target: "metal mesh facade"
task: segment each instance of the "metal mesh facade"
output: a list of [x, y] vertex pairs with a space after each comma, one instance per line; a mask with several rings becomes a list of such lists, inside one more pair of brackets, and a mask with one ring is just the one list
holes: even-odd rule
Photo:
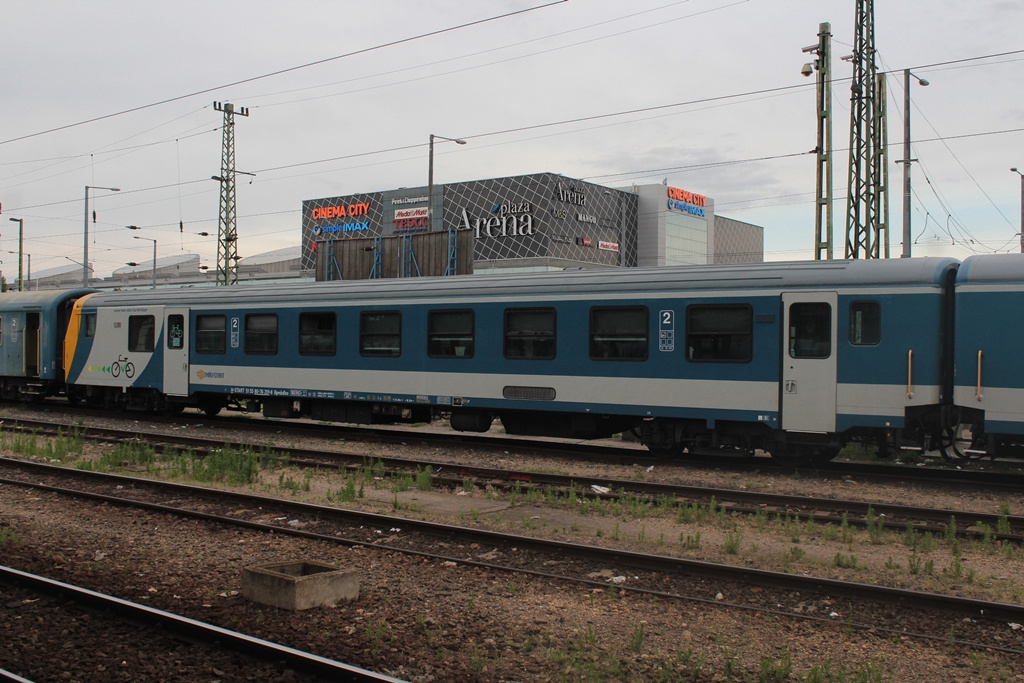
[[638, 197], [631, 192], [612, 189], [550, 173], [535, 174], [434, 186], [433, 227], [427, 219], [427, 188], [406, 189], [303, 201], [302, 268], [306, 272], [315, 269], [317, 245], [330, 240], [370, 240], [375, 237], [448, 230], [454, 227], [472, 234], [474, 270], [510, 269], [529, 270], [593, 266], [635, 266], [637, 262], [636, 218]]
[[764, 262], [764, 228], [752, 224], [716, 215], [715, 226], [714, 263], [745, 263]]

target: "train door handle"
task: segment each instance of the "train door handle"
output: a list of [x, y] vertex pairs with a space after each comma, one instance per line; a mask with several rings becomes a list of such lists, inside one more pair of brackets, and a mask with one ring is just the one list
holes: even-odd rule
[[786, 394], [797, 394], [797, 384], [795, 380], [791, 379], [784, 380], [784, 390]]
[[908, 375], [907, 380], [907, 398], [912, 400], [913, 396], [912, 371], [913, 371], [913, 351], [912, 349], [908, 351], [907, 366], [907, 371]]
[[976, 398], [979, 402], [983, 400], [982, 389], [981, 391], [982, 383], [982, 362], [983, 354], [982, 350], [979, 350], [977, 356], [977, 375]]

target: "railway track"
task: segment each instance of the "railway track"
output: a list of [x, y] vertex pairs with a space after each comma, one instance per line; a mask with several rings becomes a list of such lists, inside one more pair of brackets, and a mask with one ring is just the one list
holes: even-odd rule
[[[1024, 541], [1024, 516], [861, 501], [829, 497], [798, 496], [755, 491], [539, 472], [467, 465], [455, 462], [416, 458], [376, 456], [371, 462], [380, 466], [384, 476], [430, 469], [432, 485], [458, 489], [468, 482], [507, 491], [558, 490], [564, 497], [618, 499], [628, 496], [645, 496], [651, 501], [668, 501], [673, 505], [714, 506], [729, 514], [759, 515], [820, 523], [944, 535], [952, 527], [959, 536], [1019, 542]], [[178, 451], [187, 448], [200, 455], [225, 448], [241, 451], [256, 448], [266, 459], [277, 458], [299, 467], [314, 468], [358, 469], [367, 466], [368, 457], [361, 453], [276, 447], [204, 437], [142, 433], [137, 430], [88, 427], [76, 427], [77, 432], [86, 439], [115, 443], [143, 441], [152, 448]], [[0, 428], [54, 436], [67, 432], [66, 427], [48, 422], [19, 421], [13, 425], [2, 424]]]
[[[248, 431], [256, 441], [260, 436], [304, 438], [314, 437], [336, 440], [390, 444], [419, 443], [435, 447], [459, 449], [486, 449], [544, 456], [557, 460], [583, 460], [591, 462], [677, 468], [681, 471], [710, 469], [743, 472], [754, 470], [792, 472], [793, 467], [780, 464], [769, 457], [751, 457], [743, 455], [699, 456], [668, 460], [653, 455], [641, 445], [615, 445], [611, 442], [576, 441], [505, 436], [493, 433], [473, 434], [450, 431], [435, 432], [413, 427], [378, 427], [277, 419], [243, 415], [224, 415], [213, 417], [187, 411], [172, 417], [149, 413], [125, 413], [127, 417], [154, 424], [194, 427], [209, 426]], [[917, 465], [901, 465], [890, 460], [876, 459], [870, 462], [835, 461], [797, 468], [796, 471], [838, 478], [848, 477], [866, 481], [885, 481], [907, 483], [948, 483], [960, 486], [978, 486], [1007, 491], [1024, 491], [1024, 461], [975, 461], [968, 465], [947, 463], [937, 453], [921, 455]], [[96, 409], [53, 401], [45, 408], [65, 415], [94, 416]], [[53, 420], [15, 418], [16, 422], [41, 428], [58, 423]]]
[[[268, 674], [279, 675], [288, 669], [303, 673], [312, 680], [346, 681], [353, 683], [383, 682], [402, 683], [398, 679], [224, 628], [42, 576], [0, 565], [0, 583], [30, 593], [18, 597], [21, 604], [28, 605], [40, 600], [59, 601], [61, 612], [85, 610], [89, 613], [89, 630], [109, 629], [110, 635], [103, 639], [103, 648], [116, 647], [133, 653], [132, 663], [122, 660], [128, 674], [132, 670], [139, 681], [146, 676], [141, 652], [155, 648], [173, 649], [176, 645], [165, 642], [176, 638], [187, 640], [194, 644], [188, 654], [197, 659], [207, 658], [219, 662], [229, 661], [233, 676], [240, 676], [246, 672], [246, 657], [265, 663], [251, 670], [250, 676], [265, 678]], [[29, 670], [43, 671], [47, 668], [46, 662], [36, 661], [22, 664]], [[53, 620], [55, 610], [49, 606], [37, 621]], [[60, 622], [57, 626], [65, 639], [74, 628]], [[8, 630], [4, 632], [8, 643], [16, 641], [16, 634]], [[67, 667], [81, 670], [84, 665], [69, 662]], [[82, 620], [81, 616], [67, 615], [70, 620]], [[159, 672], [164, 680], [167, 672]]]
[[[95, 500], [110, 505], [125, 506], [271, 532], [417, 555], [428, 560], [557, 578], [608, 590], [636, 591], [669, 599], [693, 600], [799, 619], [809, 618], [850, 628], [861, 628], [946, 642], [950, 637], [951, 623], [957, 627], [957, 641], [969, 647], [983, 647], [1024, 656], [1024, 636], [1008, 630], [1007, 623], [1024, 623], [1024, 606], [1013, 604], [772, 571], [448, 525], [259, 496], [115, 475], [106, 475], [4, 459], [0, 464], [8, 474], [3, 483]], [[819, 618], [778, 609], [797, 591], [806, 603], [820, 603]], [[466, 549], [460, 552], [437, 552], [439, 538], [445, 546]], [[610, 566], [621, 572], [621, 582], [605, 574]], [[857, 603], [856, 613], [837, 606], [848, 601]], [[725, 602], [723, 593], [740, 597]], [[75, 488], [68, 488], [67, 480], [75, 479]]]

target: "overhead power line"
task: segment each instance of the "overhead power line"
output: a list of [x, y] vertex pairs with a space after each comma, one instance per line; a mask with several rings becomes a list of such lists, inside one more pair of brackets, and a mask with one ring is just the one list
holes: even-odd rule
[[213, 92], [226, 88], [244, 84], [358, 55], [367, 53], [407, 43], [522, 14], [564, 3], [569, 0], [553, 0], [544, 4], [424, 33], [388, 42], [323, 59], [279, 70], [200, 90], [81, 121], [1, 141], [1, 145], [47, 134], [127, 114]]

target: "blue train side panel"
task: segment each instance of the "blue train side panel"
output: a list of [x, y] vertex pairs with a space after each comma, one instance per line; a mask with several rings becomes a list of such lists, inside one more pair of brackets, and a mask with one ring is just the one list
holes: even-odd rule
[[[459, 429], [486, 429], [497, 416], [510, 432], [592, 437], [635, 428], [651, 448], [783, 448], [786, 439], [830, 451], [846, 440], [888, 438], [888, 432], [928, 431], [952, 391], [950, 347], [946, 339], [956, 260], [927, 258], [893, 261], [777, 263], [326, 283], [260, 287], [98, 293], [82, 305], [82, 316], [93, 316], [93, 338], [80, 333], [72, 345], [71, 380], [84, 397], [151, 407], [193, 405], [212, 410], [240, 403], [269, 415], [358, 422], [418, 420], [445, 413]], [[363, 328], [368, 315], [391, 319], [396, 327], [385, 335]], [[509, 321], [520, 314], [545, 322], [510, 333]], [[549, 350], [524, 357], [514, 349], [537, 342]]]
[[1019, 254], [970, 256], [961, 266], [956, 283], [955, 364], [954, 404], [958, 412], [958, 422], [971, 425], [976, 448], [989, 448], [1021, 442], [1024, 432], [1024, 364], [1021, 359], [1021, 341], [1024, 337], [1024, 256]]

